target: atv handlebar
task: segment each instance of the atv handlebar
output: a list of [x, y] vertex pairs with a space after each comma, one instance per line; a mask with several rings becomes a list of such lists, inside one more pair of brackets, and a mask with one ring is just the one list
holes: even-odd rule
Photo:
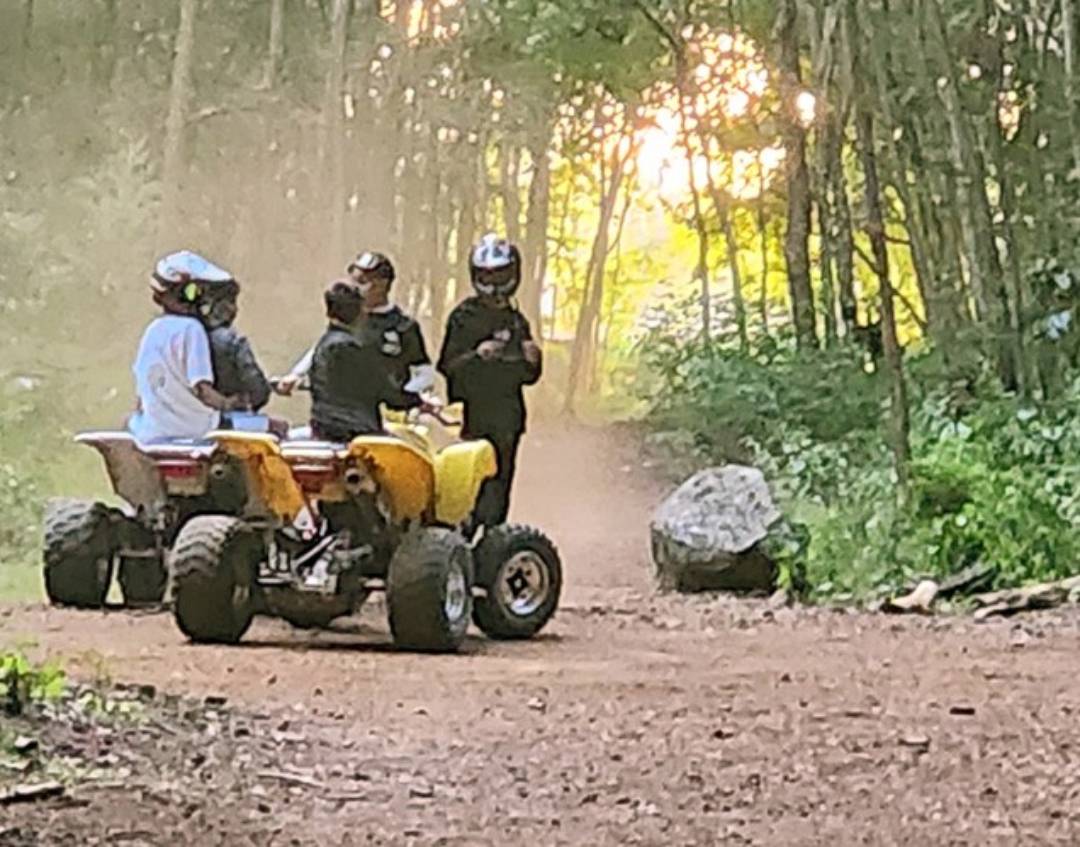
[[[441, 406], [427, 405], [409, 411], [409, 415], [418, 418], [427, 417], [448, 428], [459, 428], [463, 427], [463, 421], [448, 417], [444, 415]], [[296, 386], [295, 391], [310, 392], [310, 384], [305, 376]], [[271, 377], [268, 381], [273, 389], [277, 390], [284, 377]]]

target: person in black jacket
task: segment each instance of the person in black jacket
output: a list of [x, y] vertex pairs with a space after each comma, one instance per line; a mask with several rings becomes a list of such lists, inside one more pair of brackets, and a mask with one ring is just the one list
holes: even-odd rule
[[386, 369], [382, 353], [377, 345], [367, 341], [357, 323], [363, 319], [364, 305], [360, 287], [351, 278], [332, 282], [324, 296], [329, 324], [327, 330], [314, 348], [309, 376], [312, 396], [311, 426], [314, 438], [345, 443], [358, 436], [383, 432], [380, 404], [399, 409], [422, 407], [423, 402], [417, 393], [406, 391]]
[[[364, 302], [364, 318], [353, 327], [365, 345], [377, 345], [383, 357], [383, 364], [398, 385], [405, 387], [410, 393], [423, 394], [431, 391], [434, 386], [434, 372], [419, 324], [389, 299], [390, 291], [397, 274], [390, 259], [382, 253], [367, 251], [358, 255], [347, 267], [348, 276], [359, 286]], [[313, 347], [278, 384], [278, 392], [288, 396], [311, 370]]]
[[233, 326], [238, 310], [239, 285], [235, 280], [231, 280], [214, 291], [212, 299], [201, 313], [201, 317], [208, 334], [215, 377], [215, 387], [222, 395], [238, 397], [237, 407], [253, 412], [260, 411], [269, 401], [272, 391], [269, 381], [257, 361], [248, 339], [237, 331]]
[[449, 399], [464, 404], [463, 437], [489, 440], [496, 449], [499, 472], [482, 487], [473, 518], [474, 528], [495, 526], [506, 522], [521, 437], [526, 429], [526, 410], [522, 387], [535, 384], [542, 374], [542, 355], [525, 317], [510, 301], [520, 284], [522, 260], [517, 247], [489, 233], [473, 250], [470, 259], [470, 276], [476, 295], [465, 300], [451, 312], [437, 368], [447, 379]]

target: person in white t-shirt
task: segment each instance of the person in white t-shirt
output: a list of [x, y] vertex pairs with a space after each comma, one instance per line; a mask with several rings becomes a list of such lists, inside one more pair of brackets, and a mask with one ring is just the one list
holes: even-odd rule
[[216, 390], [208, 335], [199, 317], [200, 304], [208, 301], [210, 290], [233, 280], [231, 274], [191, 251], [181, 251], [161, 258], [150, 279], [154, 300], [164, 312], [152, 321], [143, 335], [133, 368], [138, 399], [137, 409], [128, 422], [129, 431], [142, 443], [178, 440], [198, 439], [219, 426], [221, 412], [236, 409], [243, 399], [227, 397]]

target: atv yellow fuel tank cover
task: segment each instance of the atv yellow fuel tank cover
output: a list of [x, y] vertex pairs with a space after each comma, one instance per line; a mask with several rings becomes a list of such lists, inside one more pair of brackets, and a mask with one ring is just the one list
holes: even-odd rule
[[441, 451], [436, 458], [436, 517], [440, 522], [455, 526], [465, 521], [473, 510], [483, 482], [497, 473], [497, 460], [495, 450], [489, 442], [482, 440], [475, 440], [452, 444]]
[[252, 494], [255, 500], [264, 504], [267, 511], [291, 523], [305, 507], [305, 500], [301, 489], [293, 476], [291, 468], [282, 455], [280, 448], [275, 438], [266, 434], [226, 430], [210, 433], [209, 437], [226, 453], [243, 461], [254, 489]]
[[397, 522], [419, 519], [429, 512], [434, 501], [435, 483], [435, 472], [430, 454], [416, 445], [395, 436], [374, 435], [357, 437], [349, 445], [348, 452], [350, 457], [366, 464], [380, 488], [389, 498], [393, 519]]

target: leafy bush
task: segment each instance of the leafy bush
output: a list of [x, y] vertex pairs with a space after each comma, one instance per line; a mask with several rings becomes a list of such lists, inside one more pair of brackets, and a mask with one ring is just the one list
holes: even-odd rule
[[[687, 430], [707, 461], [722, 462], [747, 456], [765, 472], [787, 514], [810, 529], [803, 562], [811, 596], [849, 599], [893, 592], [924, 576], [942, 578], [976, 562], [994, 567], [998, 586], [1071, 575], [1080, 565], [1080, 547], [1074, 532], [1080, 521], [1080, 381], [1057, 401], [1036, 407], [974, 385], [921, 384], [914, 366], [911, 487], [908, 503], [898, 504], [896, 480], [884, 432], [883, 392], [875, 375], [862, 373], [845, 351], [808, 354], [779, 349], [751, 357], [702, 345], [671, 345], [657, 338], [645, 346], [647, 360], [660, 377], [663, 388], [652, 396], [651, 427]], [[714, 434], [719, 424], [740, 449], [724, 448]]]
[[34, 665], [24, 656], [18, 653], [2, 652], [0, 656], [0, 708], [8, 715], [20, 715], [31, 704], [56, 700], [63, 695], [66, 688], [66, 678], [62, 669], [52, 664]]

